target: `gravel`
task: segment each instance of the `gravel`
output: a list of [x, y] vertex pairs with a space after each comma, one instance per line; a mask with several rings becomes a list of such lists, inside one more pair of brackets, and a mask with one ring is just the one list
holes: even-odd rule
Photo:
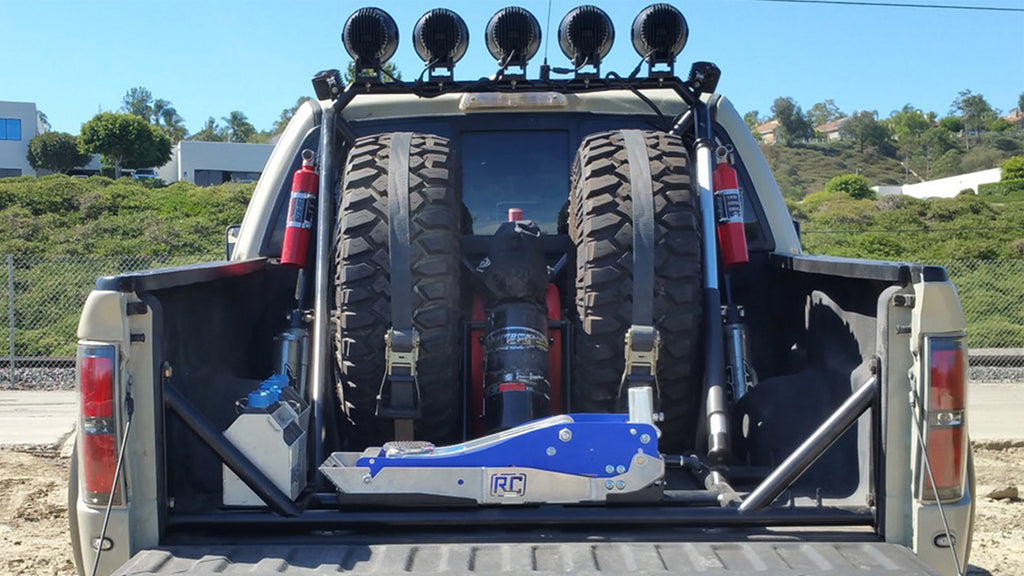
[[0, 390], [27, 390], [44, 391], [73, 390], [75, 386], [75, 367], [15, 367], [12, 381], [10, 369], [5, 366], [0, 369]]

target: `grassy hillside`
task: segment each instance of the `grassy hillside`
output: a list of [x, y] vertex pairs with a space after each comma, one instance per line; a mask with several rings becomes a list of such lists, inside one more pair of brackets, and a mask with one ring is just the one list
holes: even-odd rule
[[163, 188], [124, 178], [117, 181], [104, 177], [74, 178], [60, 175], [36, 178], [28, 177], [0, 179], [0, 253], [11, 253], [24, 256], [68, 256], [210, 254], [222, 251], [226, 226], [240, 223], [254, 188], [254, 184], [229, 184], [204, 188], [183, 181]]
[[791, 199], [800, 199], [807, 195], [824, 190], [825, 183], [839, 174], [857, 173], [866, 177], [872, 185], [896, 185], [919, 180], [908, 179], [906, 171], [897, 160], [878, 155], [871, 150], [861, 153], [852, 145], [803, 144], [794, 146], [762, 145], [762, 150], [785, 197]]

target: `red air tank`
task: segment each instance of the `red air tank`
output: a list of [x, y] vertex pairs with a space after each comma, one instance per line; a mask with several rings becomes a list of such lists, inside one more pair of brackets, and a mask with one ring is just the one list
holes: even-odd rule
[[284, 266], [306, 267], [311, 234], [314, 226], [319, 179], [313, 165], [313, 152], [307, 149], [302, 152], [303, 164], [294, 174], [280, 263]]
[[716, 150], [717, 164], [713, 173], [713, 181], [717, 230], [722, 266], [729, 268], [749, 262], [749, 258], [744, 226], [742, 193], [739, 186], [737, 171], [729, 162], [729, 152], [723, 145]]

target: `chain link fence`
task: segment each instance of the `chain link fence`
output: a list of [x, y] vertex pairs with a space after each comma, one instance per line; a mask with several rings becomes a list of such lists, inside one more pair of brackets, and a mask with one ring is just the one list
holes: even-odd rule
[[[77, 322], [86, 297], [99, 276], [218, 260], [222, 255], [93, 257], [42, 258], [0, 254], [0, 293], [0, 316], [3, 320], [0, 339], [0, 389], [67, 389], [73, 386]], [[943, 263], [959, 290], [968, 324], [968, 338], [971, 349], [971, 379], [984, 382], [1007, 381], [1024, 383], [1024, 260], [955, 260]]]
[[78, 319], [87, 296], [93, 288], [98, 277], [134, 271], [177, 266], [221, 259], [223, 255], [132, 256], [109, 257], [93, 256], [51, 258], [5, 254], [0, 256], [0, 316], [3, 320], [0, 339], [0, 389], [71, 389], [74, 383], [74, 360]]

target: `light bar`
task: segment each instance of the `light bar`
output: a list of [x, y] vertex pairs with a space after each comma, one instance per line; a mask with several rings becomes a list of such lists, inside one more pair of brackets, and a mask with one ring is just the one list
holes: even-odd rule
[[647, 7], [638, 14], [632, 25], [632, 40], [635, 50], [652, 66], [659, 63], [672, 65], [678, 55], [684, 48], [688, 38], [688, 28], [687, 23], [681, 12], [669, 4], [659, 3]]
[[586, 65], [597, 67], [610, 50], [614, 41], [614, 28], [612, 22], [607, 13], [596, 6], [586, 5], [572, 9], [562, 20], [558, 29], [559, 45], [564, 54], [570, 59], [577, 68]]
[[485, 35], [487, 47], [492, 56], [504, 66], [525, 67], [528, 62], [538, 52], [541, 42], [541, 30], [537, 19], [528, 11], [519, 7], [507, 7], [494, 14], [487, 24]]
[[378, 73], [383, 65], [395, 54], [399, 42], [398, 28], [393, 18], [386, 12], [378, 8], [361, 8], [352, 14], [345, 23], [342, 35], [343, 42], [348, 53], [354, 59], [357, 76], [363, 70], [372, 69]]
[[464, 55], [468, 47], [469, 37], [468, 29], [463, 19], [453, 11], [441, 8], [428, 11], [417, 22], [414, 28], [413, 37], [414, 47], [418, 55], [431, 69], [440, 68], [446, 68], [451, 69]]

